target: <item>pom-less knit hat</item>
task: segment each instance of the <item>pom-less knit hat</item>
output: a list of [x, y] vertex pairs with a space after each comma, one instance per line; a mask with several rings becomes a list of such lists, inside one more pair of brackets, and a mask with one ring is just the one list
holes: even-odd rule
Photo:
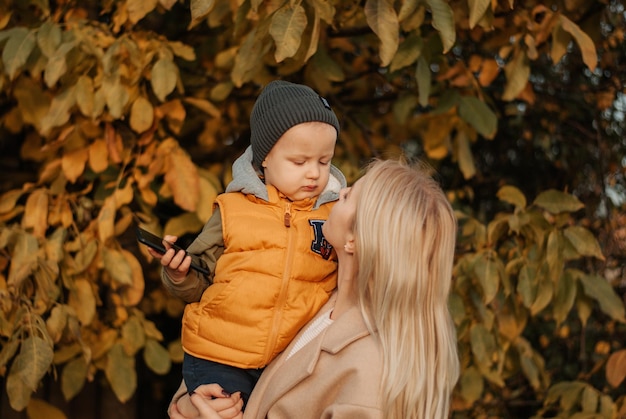
[[269, 83], [263, 90], [255, 102], [250, 117], [251, 143], [254, 163], [259, 169], [266, 156], [282, 135], [290, 128], [301, 123], [317, 121], [328, 123], [336, 129], [338, 135], [340, 130], [339, 121], [326, 99], [317, 94], [314, 90], [307, 86], [279, 80], [275, 80]]

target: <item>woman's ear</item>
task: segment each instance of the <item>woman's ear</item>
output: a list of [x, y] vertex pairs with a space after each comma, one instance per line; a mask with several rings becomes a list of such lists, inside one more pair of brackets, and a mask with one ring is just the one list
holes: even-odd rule
[[354, 248], [354, 240], [355, 239], [351, 238], [350, 239], [349, 238], [344, 246], [344, 250], [347, 252], [345, 253], [353, 254], [355, 249]]

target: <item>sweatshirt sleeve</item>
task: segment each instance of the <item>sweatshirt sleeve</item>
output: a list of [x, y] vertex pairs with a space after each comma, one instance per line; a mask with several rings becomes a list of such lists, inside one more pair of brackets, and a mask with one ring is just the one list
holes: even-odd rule
[[162, 269], [161, 277], [164, 287], [173, 295], [180, 298], [188, 303], [199, 301], [205, 289], [212, 283], [213, 275], [217, 261], [224, 251], [224, 245], [222, 231], [221, 213], [217, 207], [201, 232], [187, 249], [188, 253], [198, 255], [205, 267], [211, 272], [208, 276], [203, 275], [194, 270], [190, 270], [187, 276], [181, 282], [175, 282], [170, 278], [165, 269]]

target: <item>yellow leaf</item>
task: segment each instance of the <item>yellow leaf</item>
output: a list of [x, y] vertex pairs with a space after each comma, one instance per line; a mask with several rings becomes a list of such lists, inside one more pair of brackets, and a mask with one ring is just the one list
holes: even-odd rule
[[20, 199], [24, 192], [19, 189], [14, 189], [3, 193], [0, 197], [0, 214], [6, 213], [14, 209], [19, 199]]
[[66, 73], [67, 69], [66, 54], [74, 48], [76, 42], [69, 42], [61, 45], [48, 60], [44, 72], [44, 78], [46, 85], [50, 88], [54, 87], [58, 80]]
[[[318, 48], [319, 41], [320, 35], [320, 20], [318, 14], [317, 7], [315, 7], [315, 15], [313, 21], [313, 26], [311, 30], [309, 46], [308, 47], [304, 57], [304, 62], [307, 62], [316, 52]], [[315, 2], [316, 6], [319, 2]]]
[[93, 290], [89, 281], [85, 279], [79, 278], [74, 281], [72, 289], [70, 291], [68, 301], [68, 306], [74, 309], [75, 312], [78, 319], [82, 325], [90, 325], [94, 318], [96, 311], [96, 299]]
[[133, 284], [132, 271], [130, 264], [122, 252], [117, 250], [106, 247], [102, 249], [104, 268], [118, 284], [127, 286]]
[[175, 203], [184, 210], [193, 212], [197, 208], [199, 196], [199, 177], [196, 166], [185, 151], [179, 147], [173, 149], [167, 157], [169, 166], [164, 178], [165, 182], [171, 189]]
[[469, 140], [466, 134], [463, 130], [458, 130], [456, 135], [457, 155], [458, 160], [459, 164], [459, 168], [463, 174], [464, 178], [469, 179], [475, 175], [476, 171], [473, 158], [470, 147]]
[[61, 304], [54, 306], [50, 312], [50, 315], [46, 321], [46, 326], [48, 333], [53, 341], [53, 342], [57, 343], [61, 339], [64, 328], [66, 327], [68, 314], [67, 315], [66, 306]]
[[106, 243], [114, 234], [114, 224], [116, 213], [116, 205], [114, 195], [113, 195], [106, 198], [104, 203], [101, 208], [97, 218], [98, 232], [98, 237], [101, 243]]
[[475, 262], [473, 270], [481, 286], [483, 293], [483, 300], [485, 304], [489, 304], [495, 297], [499, 288], [500, 282], [500, 277], [496, 263], [493, 259], [496, 256], [490, 256], [487, 252], [482, 252]]
[[128, 20], [134, 24], [135, 24], [142, 19], [149, 13], [155, 9], [157, 5], [157, 0], [126, 0], [126, 7], [128, 15]]
[[132, 104], [130, 116], [130, 127], [137, 133], [142, 133], [151, 128], [154, 121], [154, 110], [150, 101], [143, 96], [139, 96]]
[[188, 27], [188, 29], [195, 27], [199, 23], [205, 19], [211, 11], [215, 5], [215, 0], [191, 0], [190, 3], [191, 17], [191, 21]]
[[469, 26], [471, 30], [475, 27], [476, 23], [480, 21], [491, 4], [491, 0], [468, 0], [469, 12]]
[[178, 69], [171, 59], [162, 57], [153, 65], [151, 72], [151, 83], [153, 91], [159, 100], [163, 102], [169, 94], [173, 91], [176, 86], [178, 78]]
[[200, 193], [198, 205], [196, 212], [199, 219], [204, 222], [208, 221], [213, 212], [213, 204], [216, 198], [218, 193], [216, 189], [210, 181], [205, 178], [202, 175], [199, 179], [199, 183]]
[[254, 27], [245, 38], [241, 45], [235, 58], [235, 62], [231, 74], [231, 78], [234, 85], [239, 88], [246, 82], [250, 80], [254, 74], [259, 69], [263, 55], [268, 51], [269, 47], [263, 43], [263, 36], [257, 32], [257, 27]]
[[76, 103], [82, 114], [87, 117], [91, 117], [95, 116], [94, 113], [95, 105], [94, 90], [93, 81], [89, 76], [81, 75], [77, 81], [76, 86]]
[[33, 398], [29, 403], [26, 410], [29, 418], [35, 418], [58, 419], [67, 419], [66, 415], [59, 409], [53, 405], [46, 402], [42, 400]]
[[84, 172], [86, 163], [89, 158], [89, 149], [85, 148], [81, 148], [76, 150], [64, 153], [62, 157], [62, 167], [65, 177], [73, 184]]
[[381, 42], [380, 50], [379, 54], [381, 62], [381, 66], [388, 66], [395, 55], [399, 45], [399, 24], [398, 17], [391, 1], [387, 0], [366, 0], [364, 10], [367, 22], [373, 32], [377, 35]]
[[516, 98], [524, 89], [528, 81], [530, 73], [530, 68], [527, 56], [521, 48], [517, 48], [513, 60], [506, 64], [505, 69], [505, 73], [507, 78], [507, 82], [501, 100], [510, 101]]
[[515, 186], [505, 185], [499, 189], [497, 193], [497, 197], [502, 201], [507, 202], [513, 205], [517, 208], [521, 209], [525, 209], [527, 204], [526, 198], [522, 192]]
[[449, 51], [455, 43], [456, 37], [454, 18], [453, 12], [447, 1], [448, 0], [426, 0], [431, 10], [433, 17], [433, 21], [432, 26], [439, 31], [443, 46], [443, 52], [445, 53]]
[[127, 307], [136, 306], [141, 300], [143, 298], [145, 286], [145, 281], [143, 273], [143, 267], [132, 253], [122, 249], [121, 252], [131, 269], [132, 283], [131, 285], [122, 289], [121, 294], [123, 304]]
[[561, 14], [559, 17], [562, 29], [572, 35], [576, 41], [582, 53], [583, 61], [592, 72], [595, 70], [598, 60], [597, 54], [594, 42], [586, 33], [581, 30], [579, 26], [563, 15]]
[[558, 214], [564, 212], [575, 212], [584, 207], [584, 204], [573, 195], [552, 189], [541, 192], [532, 203], [548, 211], [553, 214]]
[[279, 9], [272, 17], [269, 32], [274, 40], [276, 48], [274, 56], [277, 62], [281, 62], [286, 58], [294, 57], [299, 48], [303, 32], [307, 25], [307, 19], [305, 10], [301, 5], [297, 4], [293, 6], [287, 4]]
[[104, 171], [108, 166], [108, 148], [106, 142], [102, 139], [97, 139], [88, 147], [89, 161], [89, 165], [95, 173], [100, 173]]
[[198, 98], [192, 97], [188, 97], [183, 100], [215, 118], [221, 117], [221, 112], [214, 104], [209, 101], [205, 99]]
[[37, 189], [30, 194], [27, 199], [22, 224], [23, 228], [28, 229], [32, 229], [33, 233], [36, 237], [44, 237], [48, 225], [47, 220], [49, 208], [48, 207], [49, 200], [48, 191], [44, 189]]
[[24, 122], [31, 124], [39, 130], [41, 129], [41, 123], [48, 111], [50, 103], [50, 99], [30, 77], [22, 77], [17, 80], [14, 87], [13, 93], [17, 101]]
[[570, 226], [564, 230], [564, 235], [574, 247], [580, 255], [594, 257], [600, 260], [605, 260], [604, 256], [597, 240], [589, 230], [581, 226]]
[[197, 233], [203, 227], [204, 223], [200, 221], [195, 213], [185, 213], [175, 217], [170, 218], [167, 222], [164, 227], [164, 234], [174, 235], [179, 237], [187, 233]]

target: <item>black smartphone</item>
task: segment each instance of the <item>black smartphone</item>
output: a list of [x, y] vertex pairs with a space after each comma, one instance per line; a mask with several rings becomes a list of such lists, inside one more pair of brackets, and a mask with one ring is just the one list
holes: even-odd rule
[[[167, 250], [163, 244], [163, 238], [157, 236], [140, 227], [136, 227], [136, 233], [138, 241], [154, 249], [163, 255]], [[186, 254], [191, 256], [192, 260], [191, 264], [191, 268], [205, 275], [209, 275], [209, 270], [202, 266], [197, 257], [186, 252], [186, 250], [180, 247], [173, 243], [168, 242], [177, 252], [180, 250], [184, 250]]]

